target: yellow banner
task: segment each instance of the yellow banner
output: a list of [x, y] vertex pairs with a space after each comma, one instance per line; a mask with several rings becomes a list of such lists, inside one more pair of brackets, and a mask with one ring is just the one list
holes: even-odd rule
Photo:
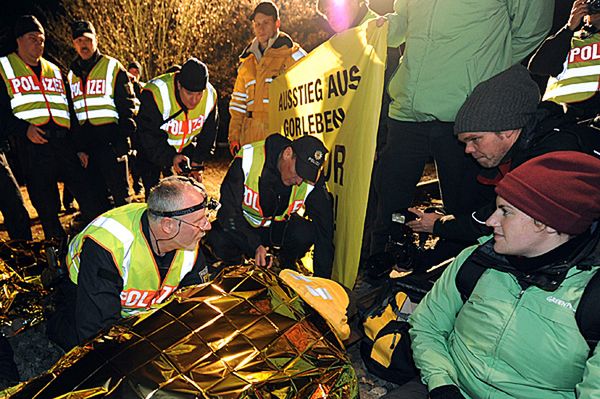
[[318, 136], [330, 151], [325, 171], [328, 188], [334, 198], [335, 233], [334, 237], [335, 253], [332, 278], [350, 288], [354, 286], [358, 269], [363, 231], [371, 174], [375, 151], [377, 127], [380, 113], [387, 45], [387, 24], [378, 28], [374, 19], [362, 25], [338, 34], [314, 50], [287, 72], [273, 81], [270, 86], [270, 127], [272, 132], [278, 131], [292, 140], [308, 134]]

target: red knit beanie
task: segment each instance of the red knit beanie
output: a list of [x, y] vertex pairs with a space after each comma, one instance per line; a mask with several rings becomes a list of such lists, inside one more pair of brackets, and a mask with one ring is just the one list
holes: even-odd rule
[[574, 235], [580, 234], [587, 230], [594, 221], [600, 217], [600, 159], [583, 153], [571, 151], [559, 151], [549, 153], [532, 159], [524, 163], [506, 175], [497, 186], [495, 190], [498, 195], [531, 217], [563, 233]]

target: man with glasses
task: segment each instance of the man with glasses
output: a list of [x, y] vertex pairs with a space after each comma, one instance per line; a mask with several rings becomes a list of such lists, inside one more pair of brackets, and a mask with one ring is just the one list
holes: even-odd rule
[[70, 278], [74, 305], [68, 306], [48, 323], [49, 336], [65, 349], [74, 346], [124, 317], [136, 314], [166, 300], [178, 287], [199, 284], [208, 280], [208, 271], [204, 257], [199, 249], [199, 241], [211, 228], [206, 209], [215, 209], [216, 202], [209, 199], [203, 186], [192, 178], [173, 176], [163, 180], [150, 191], [147, 204], [130, 204], [109, 211], [98, 217], [70, 242], [67, 258], [67, 265]]
[[[315, 276], [329, 278], [331, 274], [333, 255], [333, 211], [331, 197], [325, 185], [325, 179], [321, 172], [328, 151], [320, 140], [313, 136], [305, 136], [293, 141], [275, 133], [265, 140], [243, 146], [232, 163], [221, 186], [221, 201], [223, 205], [217, 216], [213, 231], [207, 237], [207, 243], [216, 257], [228, 263], [235, 264], [241, 262], [243, 257], [254, 259], [259, 266], [269, 266], [268, 252], [276, 251], [282, 267], [293, 268], [297, 260], [303, 257], [314, 243], [314, 258], [313, 267]], [[303, 217], [298, 213], [304, 208]]]

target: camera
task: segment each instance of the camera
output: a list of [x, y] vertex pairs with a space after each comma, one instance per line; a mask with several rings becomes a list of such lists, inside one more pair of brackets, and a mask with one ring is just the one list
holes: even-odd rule
[[589, 14], [596, 14], [600, 13], [600, 0], [587, 0], [585, 4], [587, 5], [588, 13]]
[[190, 165], [189, 161], [183, 160], [178, 165], [181, 170], [181, 174], [185, 176], [189, 176], [192, 172], [202, 172], [204, 169], [204, 165], [196, 165], [194, 166]]
[[369, 278], [378, 279], [384, 277], [396, 266], [405, 269], [413, 269], [415, 265], [415, 261], [418, 257], [418, 252], [423, 250], [415, 244], [415, 237], [412, 231], [405, 223], [416, 219], [417, 215], [411, 212], [406, 208], [402, 208], [392, 213], [391, 220], [393, 222], [390, 228], [390, 233], [384, 251], [370, 256], [366, 263], [367, 271]]

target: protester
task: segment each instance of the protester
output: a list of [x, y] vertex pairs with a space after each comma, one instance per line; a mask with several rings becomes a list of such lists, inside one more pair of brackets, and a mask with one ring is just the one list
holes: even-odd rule
[[596, 32], [600, 27], [600, 6], [590, 10], [591, 5], [585, 0], [576, 0], [573, 4], [567, 24], [554, 35], [546, 39], [530, 61], [529, 68], [533, 74], [553, 77], [549, 80], [543, 99], [551, 101], [564, 105], [569, 115], [578, 120], [584, 120], [594, 118], [598, 114], [600, 106], [598, 81], [600, 77], [600, 68], [597, 64], [597, 49], [600, 42], [600, 34]]
[[[320, 140], [312, 136], [305, 136], [293, 141], [274, 133], [265, 140], [243, 146], [230, 166], [221, 186], [221, 207], [212, 231], [207, 237], [207, 244], [218, 258], [230, 263], [239, 263], [243, 257], [255, 260], [258, 265], [265, 266], [269, 264], [267, 257], [269, 251], [276, 251], [283, 267], [294, 268], [296, 262], [306, 254], [314, 243], [314, 275], [330, 279], [333, 259], [333, 213], [332, 202], [321, 171], [328, 151]], [[305, 206], [304, 217], [297, 214]]]
[[[578, 152], [561, 151], [547, 154], [528, 161], [509, 173], [497, 186], [496, 211], [485, 221], [495, 234], [461, 253], [418, 306], [410, 318], [413, 356], [424, 384], [418, 392], [407, 395], [402, 387], [383, 398], [475, 398], [494, 397], [542, 399], [563, 398], [593, 398], [600, 390], [600, 351], [584, 339], [576, 318], [576, 310], [586, 287], [598, 270], [600, 230], [597, 221], [600, 216], [600, 159]], [[483, 270], [466, 301], [456, 286], [460, 272], [469, 267]], [[417, 381], [407, 386], [414, 391]]]
[[229, 128], [229, 142], [231, 154], [235, 155], [242, 145], [265, 139], [270, 134], [268, 113], [269, 107], [269, 87], [272, 80], [287, 70], [300, 59], [306, 55], [305, 51], [286, 34], [279, 31], [280, 25], [279, 10], [271, 1], [263, 1], [258, 4], [249, 18], [252, 22], [255, 36], [251, 43], [245, 48], [240, 57], [240, 64], [229, 107], [231, 118]]
[[412, 204], [415, 188], [421, 177], [425, 163], [432, 156], [436, 165], [444, 207], [449, 213], [463, 213], [478, 203], [469, 194], [475, 184], [474, 176], [478, 173], [476, 164], [463, 154], [462, 147], [453, 134], [453, 123], [458, 109], [477, 84], [521, 61], [542, 41], [551, 26], [553, 5], [553, 0], [515, 0], [466, 2], [459, 0], [436, 2], [417, 2], [399, 0], [394, 3], [395, 13], [388, 15], [388, 46], [396, 47], [404, 43], [406, 50], [387, 89], [391, 97], [386, 144], [380, 155], [375, 180], [378, 203], [378, 210], [371, 242], [371, 255], [380, 252], [384, 249], [392, 222], [391, 214], [399, 208], [407, 208]]
[[70, 279], [76, 287], [65, 291], [74, 298], [50, 321], [48, 329], [50, 338], [66, 349], [80, 343], [124, 317], [136, 314], [164, 301], [179, 287], [201, 283], [208, 280], [208, 271], [204, 257], [199, 248], [199, 240], [212, 228], [206, 214], [210, 202], [203, 186], [192, 178], [173, 176], [163, 180], [150, 191], [147, 204], [130, 204], [109, 211], [97, 218], [70, 242], [67, 263]]
[[117, 159], [125, 156], [129, 150], [129, 138], [135, 131], [136, 127], [133, 119], [135, 95], [126, 71], [119, 61], [99, 52], [95, 27], [88, 21], [76, 21], [72, 26], [73, 45], [78, 55], [72, 64], [68, 75], [75, 112], [79, 123], [73, 128], [78, 142], [78, 155], [84, 167], [88, 168], [95, 187], [106, 187], [112, 197], [115, 206], [120, 206], [129, 202], [129, 187], [127, 177], [126, 163]]
[[465, 144], [464, 151], [471, 156], [484, 168], [478, 177], [479, 188], [467, 194], [487, 199], [486, 204], [479, 208], [473, 208], [464, 213], [444, 216], [436, 213], [426, 213], [413, 209], [419, 216], [417, 220], [407, 223], [414, 231], [433, 233], [441, 237], [465, 243], [473, 243], [482, 235], [490, 234], [491, 230], [483, 224], [495, 209], [492, 188], [511, 170], [530, 159], [548, 152], [570, 150], [591, 153], [600, 149], [600, 136], [594, 129], [571, 123], [564, 116], [561, 109], [552, 103], [543, 103], [539, 106], [539, 89], [523, 66], [516, 65], [478, 85], [458, 112], [454, 128], [459, 140]]
[[0, 85], [0, 106], [2, 122], [6, 132], [24, 142], [23, 156], [26, 160], [26, 174], [27, 187], [31, 201], [39, 216], [46, 239], [67, 237], [59, 219], [60, 200], [56, 182], [61, 179], [76, 198], [82, 212], [83, 219], [88, 221], [105, 209], [103, 204], [94, 196], [95, 191], [90, 187], [87, 176], [76, 155], [69, 130], [71, 126], [68, 88], [58, 67], [42, 57], [44, 49], [45, 37], [44, 29], [35, 16], [26, 15], [18, 18], [15, 24], [15, 35], [17, 43], [17, 50], [5, 57], [0, 58], [0, 71], [4, 85]]
[[[198, 166], [211, 156], [214, 150], [217, 134], [217, 92], [209, 81], [208, 69], [205, 64], [193, 57], [186, 61], [180, 70], [162, 75], [153, 79], [146, 84], [141, 96], [141, 104], [137, 119], [139, 125], [138, 138], [141, 145], [139, 149], [142, 160], [141, 173], [146, 193], [158, 181], [162, 168], [172, 168], [175, 173], [182, 174], [182, 166]], [[201, 178], [198, 173], [197, 178]]]

